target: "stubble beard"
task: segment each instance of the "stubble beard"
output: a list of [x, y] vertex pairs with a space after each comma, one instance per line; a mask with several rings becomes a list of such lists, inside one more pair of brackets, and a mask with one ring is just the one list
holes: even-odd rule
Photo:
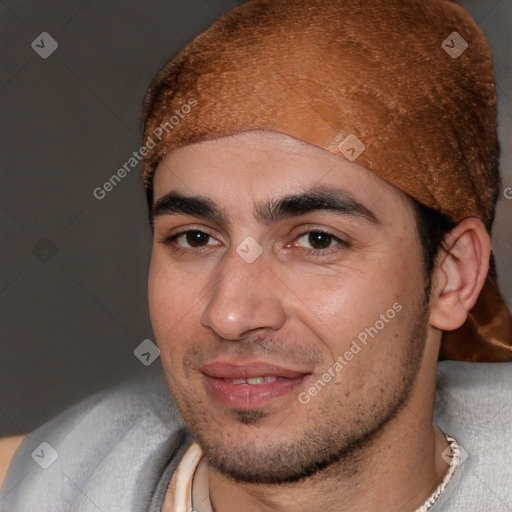
[[261, 410], [230, 410], [231, 417], [239, 424], [247, 427], [248, 439], [233, 436], [226, 425], [216, 424], [207, 413], [203, 405], [192, 400], [176, 400], [179, 409], [194, 438], [201, 447], [209, 465], [231, 480], [251, 484], [283, 484], [296, 482], [330, 469], [349, 474], [357, 472], [357, 461], [362, 459], [365, 451], [407, 404], [412, 393], [421, 364], [427, 333], [428, 297], [423, 297], [423, 302], [418, 308], [418, 314], [409, 334], [410, 343], [403, 351], [398, 366], [402, 373], [394, 375], [392, 382], [378, 382], [376, 388], [381, 391], [380, 396], [376, 393], [364, 404], [352, 405], [352, 411], [345, 411], [341, 401], [337, 412], [333, 403], [324, 399], [321, 406], [313, 411], [301, 432], [297, 428], [297, 422], [290, 416], [283, 420], [291, 425], [295, 432], [292, 439], [272, 441], [252, 436], [260, 421], [265, 421], [267, 413]]

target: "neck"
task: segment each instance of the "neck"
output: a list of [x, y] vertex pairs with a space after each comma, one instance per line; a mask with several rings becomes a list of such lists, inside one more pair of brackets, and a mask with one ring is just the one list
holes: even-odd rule
[[448, 464], [442, 459], [442, 453], [449, 445], [444, 436], [432, 423], [434, 386], [435, 379], [427, 382], [420, 376], [409, 401], [394, 418], [383, 427], [371, 441], [353, 451], [348, 457], [301, 481], [288, 484], [247, 484], [232, 480], [209, 466], [209, 483], [211, 504], [215, 512], [237, 512], [242, 509], [260, 512], [289, 512], [298, 510], [311, 511], [322, 510], [326, 512], [352, 512], [364, 510], [378, 510], [382, 512], [394, 512], [400, 510], [413, 512], [425, 502], [441, 482], [448, 469]]

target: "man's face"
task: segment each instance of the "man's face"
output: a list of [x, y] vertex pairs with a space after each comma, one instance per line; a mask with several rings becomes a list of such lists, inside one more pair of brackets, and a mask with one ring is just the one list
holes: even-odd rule
[[[160, 202], [154, 224], [154, 241], [149, 280], [149, 294], [151, 318], [169, 386], [184, 419], [213, 467], [241, 481], [265, 482], [292, 481], [328, 465], [366, 443], [400, 411], [409, 398], [420, 369], [427, 328], [421, 253], [411, 206], [396, 189], [362, 167], [313, 146], [273, 132], [250, 132], [175, 149], [159, 164], [154, 181], [155, 205]], [[208, 202], [219, 215], [208, 215], [202, 203], [164, 198], [171, 193]], [[286, 197], [300, 195], [310, 197], [285, 201], [278, 209], [271, 207]], [[324, 209], [334, 199], [338, 199], [337, 209]]]

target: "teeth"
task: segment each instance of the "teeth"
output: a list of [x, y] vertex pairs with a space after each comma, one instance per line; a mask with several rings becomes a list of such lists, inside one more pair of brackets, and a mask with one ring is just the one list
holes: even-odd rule
[[247, 383], [250, 384], [261, 384], [265, 382], [265, 381], [264, 377], [253, 377], [255, 378], [251, 378], [247, 379]]
[[264, 377], [263, 376], [259, 377], [255, 377], [246, 379], [233, 379], [235, 380], [224, 379], [231, 383], [236, 385], [241, 384], [246, 384], [253, 385], [265, 383], [270, 383], [278, 381], [277, 377], [273, 376], [268, 376]]

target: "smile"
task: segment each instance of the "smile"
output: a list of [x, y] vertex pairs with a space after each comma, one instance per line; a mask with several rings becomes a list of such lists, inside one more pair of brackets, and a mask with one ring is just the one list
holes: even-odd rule
[[249, 410], [259, 408], [272, 402], [289, 395], [303, 384], [304, 380], [312, 375], [310, 371], [280, 367], [263, 361], [249, 361], [241, 363], [228, 361], [216, 361], [205, 365], [200, 369], [203, 376], [203, 383], [206, 393], [212, 402], [225, 408], [232, 408]]

